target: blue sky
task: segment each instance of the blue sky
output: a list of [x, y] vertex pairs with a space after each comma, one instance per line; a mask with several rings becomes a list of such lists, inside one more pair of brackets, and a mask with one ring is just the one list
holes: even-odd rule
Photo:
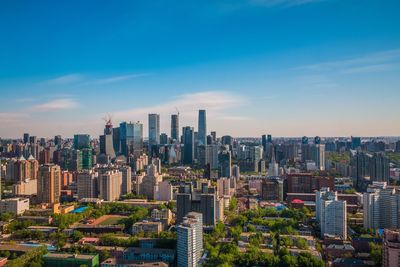
[[169, 116], [178, 108], [181, 114], [181, 125], [197, 125], [196, 111], [201, 107], [208, 110], [208, 129], [217, 131], [217, 135], [254, 136], [269, 133], [275, 136], [345, 136], [356, 135], [367, 136], [400, 135], [399, 115], [400, 81], [400, 1], [363, 0], [281, 0], [187, 1], [5, 1], [0, 3], [0, 91], [2, 95], [0, 109], [0, 137], [19, 137], [24, 132], [49, 137], [59, 134], [70, 137], [75, 133], [89, 133], [96, 136], [102, 132], [104, 115], [111, 114], [115, 125], [121, 120], [142, 121], [147, 128], [147, 113], [161, 113], [161, 131], [169, 133]]

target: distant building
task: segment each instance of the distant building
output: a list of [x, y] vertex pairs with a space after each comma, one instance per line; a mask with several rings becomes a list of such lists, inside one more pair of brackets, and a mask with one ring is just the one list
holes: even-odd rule
[[132, 234], [137, 234], [141, 232], [145, 233], [146, 234], [153, 233], [158, 235], [163, 229], [162, 223], [160, 222], [154, 222], [144, 221], [142, 222], [137, 222], [133, 224], [132, 229]]
[[219, 153], [218, 157], [219, 173], [219, 177], [225, 177], [230, 178], [232, 174], [231, 165], [231, 153], [229, 150], [225, 150], [220, 153]]
[[179, 114], [172, 114], [171, 117], [171, 139], [173, 140], [180, 141], [179, 128]]
[[189, 212], [184, 218], [182, 223], [177, 226], [177, 267], [194, 267], [199, 266], [199, 261], [202, 255], [203, 251], [203, 235], [202, 214], [193, 212]]
[[206, 136], [207, 138], [207, 133], [206, 114], [206, 110], [199, 110], [198, 125], [198, 136], [197, 140], [199, 145], [207, 145]]
[[138, 122], [134, 123], [130, 122], [122, 122], [119, 127], [120, 147], [121, 152], [127, 159], [130, 155], [139, 156], [143, 153], [143, 124]]
[[262, 183], [261, 184], [261, 197], [263, 200], [281, 202], [284, 200], [283, 197], [283, 180], [278, 177], [270, 177], [272, 178], [263, 179]]
[[160, 115], [158, 114], [149, 114], [148, 117], [148, 124], [149, 130], [148, 128], [149, 140], [149, 147], [160, 144]]
[[90, 135], [86, 134], [78, 134], [74, 135], [74, 147], [75, 149], [79, 149], [90, 148]]
[[184, 148], [183, 146], [183, 158], [182, 162], [183, 164], [187, 164], [189, 165], [193, 163], [194, 157], [194, 130], [192, 127], [186, 126], [187, 127], [183, 127], [182, 136]]

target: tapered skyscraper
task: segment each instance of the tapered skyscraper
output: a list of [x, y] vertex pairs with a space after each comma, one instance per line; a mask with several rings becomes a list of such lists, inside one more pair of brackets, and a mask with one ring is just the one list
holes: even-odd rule
[[179, 114], [172, 114], [171, 117], [171, 139], [174, 140], [178, 140], [179, 142]]
[[207, 144], [206, 140], [207, 136], [206, 117], [206, 110], [199, 110], [198, 127], [198, 136], [197, 140], [199, 145], [205, 145]]

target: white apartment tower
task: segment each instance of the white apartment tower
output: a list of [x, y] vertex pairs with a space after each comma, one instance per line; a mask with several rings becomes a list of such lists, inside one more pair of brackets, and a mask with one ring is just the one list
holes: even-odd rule
[[199, 261], [202, 255], [203, 249], [203, 224], [202, 213], [190, 212], [183, 218], [183, 222], [177, 227], [177, 267], [195, 267], [199, 266]]

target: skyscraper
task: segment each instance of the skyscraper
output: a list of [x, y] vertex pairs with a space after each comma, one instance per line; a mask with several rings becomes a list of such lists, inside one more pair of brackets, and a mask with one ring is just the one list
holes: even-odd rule
[[184, 127], [183, 128], [183, 133], [182, 131], [183, 138], [183, 142], [184, 146], [183, 151], [183, 161], [182, 159], [183, 164], [191, 164], [193, 163], [194, 155], [194, 130], [192, 127], [188, 126]]
[[199, 266], [199, 261], [201, 257], [203, 250], [203, 236], [202, 213], [190, 212], [186, 216], [181, 224], [177, 228], [177, 263], [178, 267], [194, 267]]
[[361, 138], [359, 137], [353, 137], [352, 135], [351, 140], [351, 147], [352, 149], [356, 149], [360, 147], [361, 147]]
[[111, 157], [112, 158], [116, 157], [115, 153], [113, 141], [113, 131], [112, 124], [111, 120], [108, 120], [106, 123], [104, 131], [104, 135], [101, 135], [100, 138], [100, 153]]
[[49, 164], [45, 164], [47, 165], [42, 165], [39, 169], [37, 187], [38, 185], [37, 191], [37, 195], [39, 203], [48, 203], [52, 204], [55, 203], [59, 203], [60, 199], [60, 195], [61, 187], [60, 183], [61, 181], [61, 173], [59, 165]]
[[197, 140], [199, 145], [205, 145], [207, 144], [206, 140], [207, 136], [206, 117], [206, 110], [199, 110], [198, 125], [198, 135]]
[[29, 133], [24, 133], [23, 137], [23, 141], [25, 144], [29, 142]]
[[172, 114], [171, 117], [171, 139], [174, 140], [179, 141], [179, 114]]
[[121, 196], [122, 178], [122, 174], [120, 171], [116, 170], [108, 170], [108, 171], [101, 173], [99, 173], [99, 198], [100, 198], [106, 201], [113, 201], [117, 200]]
[[231, 154], [229, 150], [223, 150], [218, 156], [219, 173], [219, 177], [225, 177], [230, 178], [231, 176]]
[[85, 198], [97, 198], [98, 196], [98, 186], [97, 188], [98, 180], [98, 173], [92, 170], [84, 170], [86, 171], [79, 172], [77, 175], [77, 187], [78, 199]]
[[86, 134], [75, 134], [74, 137], [74, 148], [77, 149], [90, 148], [90, 135]]
[[329, 188], [322, 188], [321, 190], [316, 192], [316, 219], [320, 226], [321, 232], [321, 238], [326, 234], [338, 236], [345, 240], [347, 239], [347, 218], [346, 201], [339, 201], [337, 197], [337, 192], [330, 191]]
[[143, 147], [143, 126], [144, 125], [139, 122], [134, 123], [130, 122], [129, 123], [125, 122], [122, 122], [119, 127], [120, 131], [121, 151], [121, 153], [127, 157], [131, 155], [138, 156], [142, 153]]
[[158, 114], [149, 114], [148, 117], [148, 122], [149, 146], [158, 145], [160, 142], [160, 115]]
[[389, 176], [390, 170], [390, 162], [387, 156], [386, 157], [384, 153], [376, 153], [370, 160], [370, 165], [369, 163], [370, 171], [370, 180], [373, 181], [384, 181], [388, 182], [389, 180], [390, 174]]

